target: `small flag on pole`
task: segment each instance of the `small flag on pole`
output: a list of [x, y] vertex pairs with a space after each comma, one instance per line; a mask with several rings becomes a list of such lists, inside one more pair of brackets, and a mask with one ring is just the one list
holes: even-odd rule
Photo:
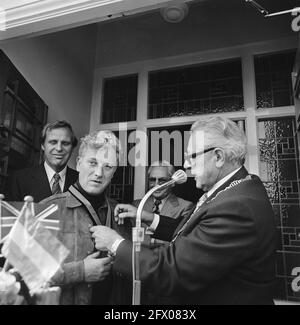
[[[43, 226], [43, 214], [40, 212], [38, 219], [34, 215], [33, 203], [26, 201], [7, 238], [4, 242], [2, 249], [2, 254], [6, 257], [7, 261], [17, 269], [30, 290], [35, 291], [43, 287], [59, 269], [69, 252], [50, 230]], [[52, 228], [58, 229], [57, 224]], [[51, 224], [56, 224], [53, 220]]]
[[18, 216], [19, 216], [20, 210], [4, 201], [4, 197], [1, 193], [0, 196], [0, 241], [7, 236], [11, 229]]

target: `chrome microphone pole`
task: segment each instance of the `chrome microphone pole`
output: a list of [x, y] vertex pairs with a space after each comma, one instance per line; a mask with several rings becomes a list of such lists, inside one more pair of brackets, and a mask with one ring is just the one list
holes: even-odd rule
[[143, 209], [144, 205], [148, 199], [155, 191], [163, 189], [176, 183], [180, 184], [186, 182], [187, 178], [186, 173], [182, 170], [177, 170], [173, 175], [171, 180], [161, 185], [158, 185], [148, 191], [143, 198], [140, 203], [137, 210], [136, 221], [136, 226], [132, 230], [132, 240], [133, 244], [132, 251], [132, 266], [133, 284], [132, 305], [140, 305], [141, 295], [140, 265], [140, 256], [141, 244], [144, 239], [144, 229], [141, 224], [141, 216]]

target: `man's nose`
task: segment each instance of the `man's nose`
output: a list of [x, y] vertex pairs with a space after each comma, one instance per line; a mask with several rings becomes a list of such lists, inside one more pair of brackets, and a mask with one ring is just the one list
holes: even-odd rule
[[56, 147], [57, 152], [58, 151], [62, 151], [62, 144], [59, 142], [57, 142]]
[[103, 172], [102, 166], [97, 166], [95, 169], [95, 176], [100, 177], [102, 176]]
[[186, 169], [190, 169], [191, 167], [191, 166], [190, 162], [186, 159], [184, 163], [184, 166], [182, 166]]

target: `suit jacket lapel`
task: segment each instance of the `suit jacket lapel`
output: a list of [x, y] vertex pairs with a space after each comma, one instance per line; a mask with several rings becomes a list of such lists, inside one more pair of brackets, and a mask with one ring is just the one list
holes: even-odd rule
[[248, 174], [249, 175], [247, 171], [244, 166], [239, 170], [239, 171], [234, 174], [231, 178], [218, 188], [208, 197], [207, 201], [203, 203], [197, 211], [190, 216], [183, 219], [179, 224], [174, 233], [174, 235], [176, 235], [187, 221], [191, 224], [191, 220], [192, 221], [202, 216], [207, 204], [211, 201], [210, 200], [214, 198], [219, 192], [223, 190], [230, 185], [233, 181], [245, 178]]
[[37, 169], [32, 175], [32, 179], [33, 183], [32, 185], [35, 190], [36, 195], [38, 195], [38, 197], [48, 197], [52, 195], [51, 189], [45, 169], [43, 165], [40, 165]]
[[160, 212], [161, 215], [168, 216], [168, 217], [172, 216], [176, 214], [176, 210], [179, 204], [177, 198], [172, 192], [168, 197], [162, 208]]
[[65, 182], [63, 192], [66, 192], [70, 186], [74, 184], [76, 182], [75, 175], [76, 172], [68, 167], [67, 166], [66, 175]]

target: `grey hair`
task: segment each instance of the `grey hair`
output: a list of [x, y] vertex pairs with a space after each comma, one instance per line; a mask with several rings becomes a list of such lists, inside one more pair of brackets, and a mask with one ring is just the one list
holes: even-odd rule
[[115, 149], [117, 154], [118, 162], [120, 162], [120, 157], [122, 153], [122, 150], [121, 145], [119, 140], [112, 131], [106, 130], [99, 130], [101, 131], [96, 131], [89, 134], [81, 138], [80, 141], [81, 141], [79, 149], [79, 157], [83, 156], [85, 150], [89, 147], [99, 149], [106, 146], [110, 146], [114, 148]]
[[239, 165], [243, 165], [245, 161], [245, 157], [247, 153], [247, 139], [245, 134], [233, 120], [221, 117], [216, 116], [203, 119], [199, 120], [194, 123], [191, 128], [192, 133], [197, 130], [203, 131], [204, 133], [205, 140], [209, 142], [209, 147], [219, 147], [224, 149], [227, 161], [233, 163], [233, 164], [238, 163]]
[[148, 170], [148, 174], [149, 176], [153, 168], [154, 167], [167, 167], [168, 173], [168, 174], [170, 177], [170, 179], [175, 172], [175, 169], [173, 165], [169, 162], [165, 160], [161, 161], [158, 161], [152, 162]]

